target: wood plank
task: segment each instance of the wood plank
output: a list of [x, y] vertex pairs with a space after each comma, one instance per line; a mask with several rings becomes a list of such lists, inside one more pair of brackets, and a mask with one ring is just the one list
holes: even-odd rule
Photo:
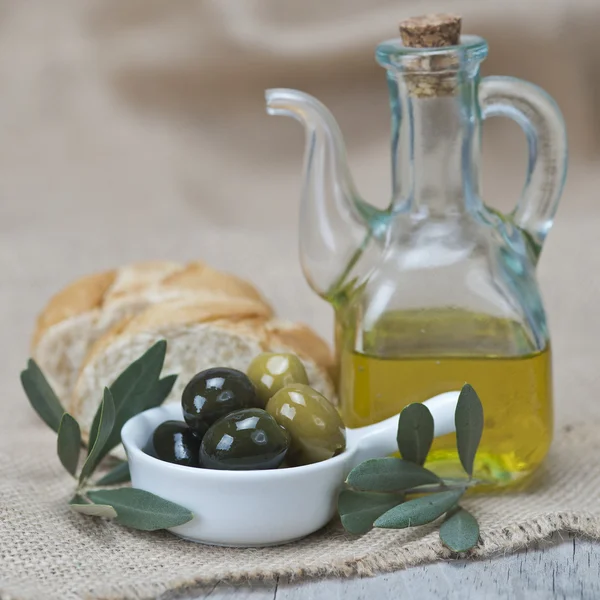
[[221, 582], [211, 586], [205, 586], [179, 593], [164, 594], [160, 596], [160, 600], [229, 600], [233, 598], [236, 600], [274, 600], [277, 586], [276, 582], [270, 583], [255, 583], [247, 585], [236, 585]]
[[276, 584], [257, 584], [238, 586], [222, 583], [188, 592], [184, 595], [164, 595], [161, 600], [270, 600], [395, 600], [451, 600], [459, 597], [463, 600], [542, 600], [553, 598], [568, 600], [589, 600], [600, 598], [600, 544], [566, 534], [556, 535], [548, 541], [517, 553], [479, 561], [452, 561], [436, 563], [369, 578], [327, 579], [292, 582], [283, 580]]

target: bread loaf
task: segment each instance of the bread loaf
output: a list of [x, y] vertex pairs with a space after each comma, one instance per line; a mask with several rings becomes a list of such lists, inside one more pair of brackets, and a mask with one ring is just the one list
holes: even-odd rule
[[252, 302], [247, 299], [232, 298], [227, 301], [201, 303], [177, 300], [151, 306], [136, 316], [122, 322], [98, 340], [91, 349], [83, 365], [74, 390], [70, 411], [81, 425], [83, 438], [87, 439], [92, 421], [101, 399], [103, 387], [110, 384], [122, 370], [160, 339], [165, 339], [168, 343], [163, 374], [179, 374], [168, 401], [180, 402], [182, 390], [193, 375], [206, 368], [217, 366], [226, 366], [245, 371], [253, 358], [261, 352], [290, 352], [298, 355], [306, 367], [309, 383], [327, 397], [333, 399], [334, 389], [330, 376], [332, 361], [328, 345], [306, 326], [258, 316]]
[[54, 296], [39, 316], [32, 344], [32, 355], [47, 376], [59, 397], [65, 398], [70, 396], [85, 357], [94, 343], [118, 323], [143, 311], [149, 306], [172, 300], [196, 299], [199, 303], [232, 298], [245, 299], [252, 307], [252, 315], [266, 317], [272, 314], [271, 308], [252, 285], [232, 275], [217, 271], [198, 261], [187, 265], [165, 261], [156, 261], [135, 264], [81, 278]]

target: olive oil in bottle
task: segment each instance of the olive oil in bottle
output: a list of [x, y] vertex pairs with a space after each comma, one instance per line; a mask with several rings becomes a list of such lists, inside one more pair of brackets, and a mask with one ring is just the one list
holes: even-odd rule
[[[466, 381], [474, 387], [481, 399], [485, 415], [484, 431], [475, 464], [474, 477], [499, 486], [514, 484], [524, 478], [541, 463], [549, 448], [553, 430], [551, 361], [550, 348], [522, 353], [515, 352], [524, 345], [525, 334], [519, 325], [511, 321], [459, 311], [455, 312], [405, 311], [385, 315], [377, 330], [363, 335], [366, 352], [355, 351], [341, 339], [339, 380], [342, 417], [348, 427], [359, 427], [375, 423], [394, 415], [410, 403], [423, 401], [439, 393], [460, 389]], [[455, 433], [435, 439], [426, 465], [443, 477], [465, 477], [456, 451]]]

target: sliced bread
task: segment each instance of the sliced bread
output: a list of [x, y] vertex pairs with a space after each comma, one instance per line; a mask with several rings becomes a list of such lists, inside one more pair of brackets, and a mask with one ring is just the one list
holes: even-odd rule
[[232, 298], [245, 299], [254, 306], [252, 311], [255, 316], [270, 317], [272, 309], [251, 284], [232, 275], [214, 270], [200, 261], [186, 265], [167, 261], [155, 261], [135, 264], [81, 278], [54, 296], [39, 316], [32, 344], [32, 355], [45, 373], [60, 398], [70, 397], [84, 359], [95, 342], [122, 320], [140, 313], [150, 306], [161, 302], [180, 299], [196, 299], [200, 304], [216, 300]]

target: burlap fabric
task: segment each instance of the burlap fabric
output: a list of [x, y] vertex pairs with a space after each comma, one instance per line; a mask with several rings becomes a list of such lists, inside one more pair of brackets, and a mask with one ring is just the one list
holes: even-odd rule
[[[165, 532], [145, 533], [125, 529], [114, 523], [95, 520], [71, 513], [67, 507], [69, 480], [55, 460], [41, 459], [34, 464], [29, 456], [15, 458], [10, 435], [0, 446], [1, 483], [0, 576], [2, 598], [65, 600], [85, 598], [150, 598], [172, 588], [227, 579], [239, 581], [256, 578], [366, 575], [401, 568], [450, 556], [431, 527], [399, 532], [376, 531], [359, 538], [347, 535], [337, 523], [302, 541], [284, 546], [259, 549], [232, 549], [203, 546], [180, 540]], [[600, 451], [600, 443], [594, 427], [584, 425], [560, 433], [547, 466], [526, 494], [477, 498], [465, 501], [465, 505], [477, 515], [482, 529], [481, 542], [471, 556], [484, 556], [521, 548], [558, 530], [569, 530], [600, 538], [600, 509], [597, 502], [600, 485], [600, 463], [587, 457]], [[53, 444], [42, 444], [49, 455]]]
[[[315, 94], [333, 109], [344, 132], [357, 182], [366, 197], [381, 205], [389, 195], [389, 117], [384, 72], [371, 60], [374, 44], [394, 34], [397, 19], [422, 11], [422, 3], [348, 0], [261, 1], [65, 0], [22, 2], [3, 2], [0, 37], [0, 332], [0, 597], [47, 599], [149, 597], [190, 582], [281, 575], [345, 575], [393, 569], [446, 556], [435, 534], [425, 528], [408, 532], [376, 532], [359, 539], [349, 538], [336, 526], [291, 546], [258, 550], [230, 550], [192, 545], [163, 533], [145, 534], [68, 512], [66, 504], [73, 486], [55, 458], [55, 435], [36, 420], [20, 388], [17, 375], [25, 363], [33, 319], [50, 294], [78, 275], [130, 261], [150, 258], [201, 259], [255, 280], [283, 316], [308, 322], [328, 337], [331, 329], [331, 310], [310, 292], [302, 278], [296, 254], [302, 135], [295, 122], [265, 117], [261, 92], [268, 86], [293, 86]], [[595, 35], [600, 9], [590, 2], [531, 3], [462, 1], [427, 4], [468, 14], [466, 29], [488, 37], [492, 50], [485, 72], [518, 75], [545, 86], [561, 103], [569, 128], [573, 156], [564, 201], [543, 254], [539, 272], [553, 338], [557, 424], [556, 440], [546, 466], [527, 493], [468, 500], [482, 524], [482, 542], [474, 556], [510, 551], [564, 527], [600, 538], [600, 419], [598, 354], [600, 253], [596, 250], [600, 222], [596, 158], [598, 123], [594, 110]], [[511, 207], [521, 187], [526, 155], [520, 133], [504, 124], [485, 126], [485, 198], [501, 208]]]

